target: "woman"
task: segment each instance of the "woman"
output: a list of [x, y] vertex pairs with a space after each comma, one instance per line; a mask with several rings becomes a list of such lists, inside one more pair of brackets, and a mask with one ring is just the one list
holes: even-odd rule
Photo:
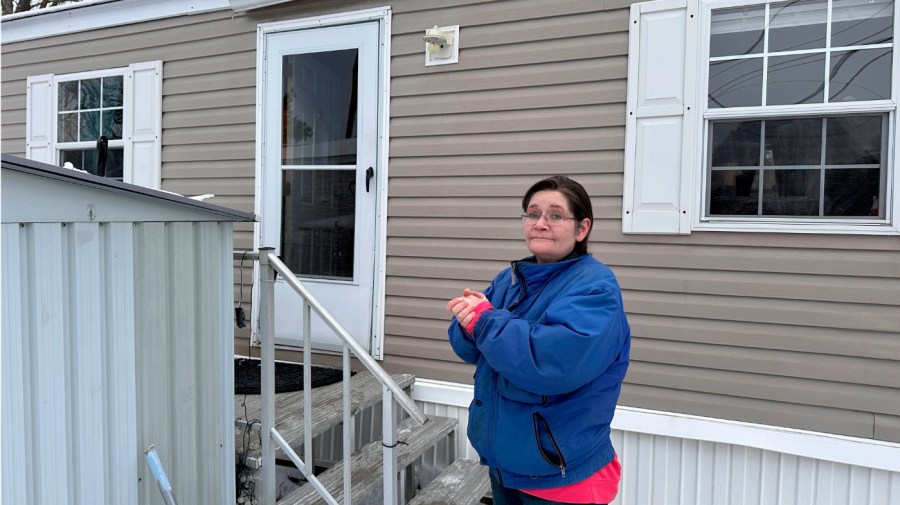
[[446, 304], [454, 319], [448, 331], [453, 350], [465, 361], [476, 364], [474, 401], [470, 405], [468, 435], [483, 464], [489, 466], [494, 505], [565, 503], [607, 504], [616, 496], [621, 468], [610, 440], [610, 424], [628, 364], [631, 334], [623, 309], [619, 287], [612, 272], [586, 252], [593, 219], [590, 199], [581, 184], [562, 175], [540, 180], [527, 191], [522, 201], [524, 238], [531, 255], [499, 273], [483, 294], [469, 289]]

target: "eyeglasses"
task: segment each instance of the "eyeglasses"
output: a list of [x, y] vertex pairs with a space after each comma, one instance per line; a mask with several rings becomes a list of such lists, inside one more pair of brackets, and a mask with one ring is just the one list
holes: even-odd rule
[[552, 213], [546, 214], [534, 212], [530, 212], [521, 214], [522, 221], [531, 224], [537, 223], [542, 216], [549, 224], [559, 224], [564, 222], [567, 220], [577, 220], [577, 218], [571, 217], [567, 217], [560, 213]]

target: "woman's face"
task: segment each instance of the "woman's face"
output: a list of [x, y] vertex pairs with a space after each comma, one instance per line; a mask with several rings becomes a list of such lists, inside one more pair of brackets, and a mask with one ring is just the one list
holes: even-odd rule
[[573, 218], [568, 202], [561, 192], [553, 190], [544, 190], [534, 194], [528, 204], [526, 212], [540, 214], [541, 218], [536, 221], [526, 221], [522, 224], [527, 247], [539, 263], [548, 263], [558, 261], [570, 254], [574, 249], [577, 242], [583, 241], [590, 229], [590, 219], [586, 218], [579, 222], [574, 219], [566, 219], [557, 223], [551, 223], [545, 218], [553, 213], [561, 214], [567, 218]]

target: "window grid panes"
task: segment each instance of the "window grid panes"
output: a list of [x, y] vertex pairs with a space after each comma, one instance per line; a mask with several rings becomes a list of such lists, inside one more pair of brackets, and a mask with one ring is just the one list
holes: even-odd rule
[[124, 94], [123, 85], [124, 79], [122, 75], [112, 75], [57, 82], [57, 138], [59, 165], [69, 163], [74, 167], [96, 175], [98, 158], [97, 141], [102, 135], [108, 139], [108, 149], [105, 161], [105, 176], [122, 181], [123, 171], [123, 138]]
[[893, 0], [798, 0], [712, 10], [710, 29], [708, 99], [708, 108], [839, 103], [890, 99], [893, 43]]
[[884, 218], [885, 157], [883, 139], [886, 135], [888, 114], [873, 115], [831, 116], [783, 119], [737, 120], [711, 121], [709, 131], [710, 149], [709, 196], [707, 211], [708, 216], [748, 216], [822, 218]]
[[[893, 102], [894, 0], [798, 0], [772, 2], [710, 10], [706, 127], [705, 219], [762, 220], [801, 222], [886, 220], [890, 211], [884, 199], [891, 171], [888, 155], [889, 136], [896, 113]], [[845, 104], [853, 107], [852, 112], [838, 108]]]

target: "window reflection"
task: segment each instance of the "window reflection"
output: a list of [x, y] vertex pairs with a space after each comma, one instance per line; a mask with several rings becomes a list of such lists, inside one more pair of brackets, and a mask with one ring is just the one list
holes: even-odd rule
[[712, 121], [709, 130], [710, 152], [708, 215], [713, 216], [744, 215], [830, 217], [883, 217], [886, 170], [881, 160], [885, 159], [883, 141], [887, 125], [886, 114], [776, 119], [749, 121]]
[[762, 215], [797, 216], [817, 216], [819, 212], [819, 170], [804, 169], [806, 170], [767, 170], [764, 175], [764, 185], [762, 205]]
[[757, 58], [736, 60], [727, 60], [710, 63], [709, 78], [708, 104], [710, 108], [752, 106], [761, 105], [762, 95], [762, 58]]
[[711, 23], [711, 34], [710, 57], [753, 54], [762, 52], [764, 45], [765, 5], [758, 6], [720, 9], [713, 11]]
[[841, 47], [892, 42], [893, 24], [893, 12], [894, 2], [890, 0], [833, 0], [832, 15], [832, 28], [831, 41], [832, 47]]
[[[892, 44], [894, 1], [890, 0], [833, 0], [830, 12], [827, 0], [793, 0], [772, 3], [767, 6], [714, 9], [711, 16], [709, 48], [708, 108], [720, 108], [809, 104], [890, 99], [892, 82], [892, 47], [864, 48], [871, 44]], [[766, 100], [762, 101], [764, 85]], [[825, 96], [826, 83], [830, 92]], [[830, 31], [830, 45], [826, 45]], [[763, 73], [763, 61], [767, 66]]]
[[830, 165], [865, 164], [881, 164], [881, 158], [883, 122], [883, 115], [875, 116], [851, 116], [828, 118], [826, 130], [826, 155], [825, 164]]
[[765, 157], [767, 166], [819, 165], [821, 161], [822, 145], [822, 118], [809, 118], [804, 119], [770, 120], [766, 121], [765, 132]]
[[721, 121], [713, 123], [711, 143], [712, 147], [712, 166], [717, 167], [740, 166], [758, 166], [760, 157], [761, 121], [743, 121], [735, 122]]
[[[57, 124], [57, 141], [61, 143], [82, 143], [76, 146], [63, 146], [67, 148], [78, 147], [84, 150], [89, 144], [92, 148], [102, 134], [112, 141], [122, 140], [123, 116], [123, 79], [121, 75], [90, 79], [59, 82], [57, 86], [57, 103], [58, 107]], [[79, 155], [78, 166], [83, 162], [83, 155]], [[121, 144], [111, 147], [120, 148]]]
[[879, 216], [883, 213], [880, 200], [881, 171], [877, 169], [832, 169], [826, 171], [824, 191], [825, 199], [824, 216]]
[[711, 177], [710, 204], [709, 215], [757, 215], [759, 202], [759, 170], [723, 170], [712, 172]]
[[890, 98], [891, 71], [892, 73], [891, 49], [867, 49], [856, 51], [836, 52], [832, 54], [830, 77], [830, 93], [829, 100], [833, 102], [839, 102], [886, 99]]
[[825, 47], [827, 20], [827, 2], [820, 0], [809, 0], [805, 1], [796, 1], [772, 3], [770, 7], [770, 24], [768, 44], [768, 52], [776, 52]]
[[355, 165], [357, 146], [357, 107], [358, 57], [356, 49], [283, 56], [282, 117], [282, 164], [287, 165]]
[[[97, 150], [94, 148], [90, 149], [84, 149], [64, 150], [60, 151], [60, 166], [69, 161], [76, 169], [84, 170], [91, 174], [98, 175], [97, 170]], [[105, 165], [105, 176], [112, 179], [123, 180], [123, 148], [109, 148]]]
[[282, 208], [281, 251], [284, 262], [294, 272], [305, 277], [349, 280], [353, 279], [354, 244], [355, 236], [355, 218], [356, 170], [282, 170]]
[[766, 101], [767, 105], [780, 105], [822, 103], [824, 98], [824, 79], [825, 57], [823, 53], [792, 56], [774, 56], [769, 58], [767, 97]]

